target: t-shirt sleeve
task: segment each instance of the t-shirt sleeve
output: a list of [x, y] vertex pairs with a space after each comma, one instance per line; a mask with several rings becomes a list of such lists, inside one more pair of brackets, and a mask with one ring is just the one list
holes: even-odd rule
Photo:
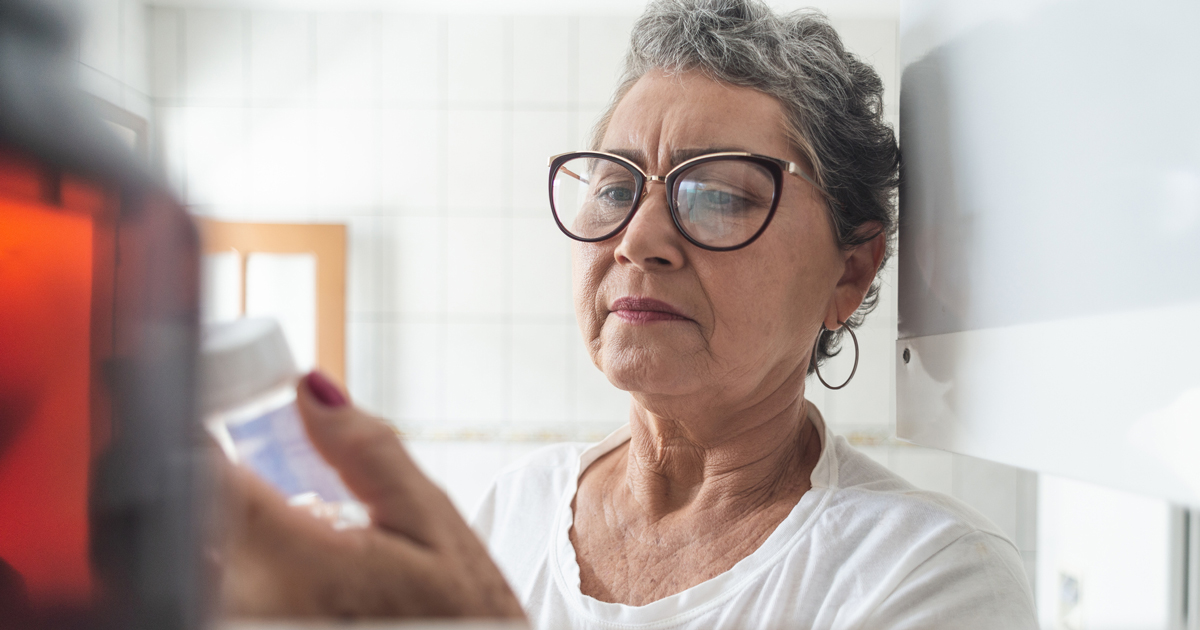
[[495, 518], [497, 486], [497, 482], [494, 478], [486, 493], [476, 506], [469, 521], [471, 527], [479, 538], [489, 545], [495, 522]]
[[929, 558], [908, 574], [866, 620], [863, 628], [894, 630], [905, 630], [949, 628], [970, 628], [974, 630], [1036, 630], [1038, 626], [1031, 590], [1019, 555], [1009, 542], [987, 532], [975, 531], [959, 538]]

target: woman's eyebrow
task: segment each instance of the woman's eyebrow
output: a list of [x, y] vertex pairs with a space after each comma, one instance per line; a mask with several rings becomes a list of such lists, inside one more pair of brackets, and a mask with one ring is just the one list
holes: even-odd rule
[[706, 148], [684, 149], [673, 151], [671, 155], [672, 159], [672, 167], [688, 160], [705, 155], [730, 152], [749, 153], [746, 149], [731, 147], [710, 147]]
[[[728, 152], [736, 152], [749, 153], [744, 148], [734, 147], [707, 147], [705, 148], [679, 149], [671, 152], [672, 167], [687, 160], [704, 155]], [[603, 149], [604, 152], [619, 156], [629, 160], [642, 168], [646, 168], [647, 163], [646, 155], [643, 151], [635, 149]]]
[[636, 149], [602, 149], [603, 152], [619, 156], [632, 162], [642, 168], [646, 168], [647, 161], [645, 153]]

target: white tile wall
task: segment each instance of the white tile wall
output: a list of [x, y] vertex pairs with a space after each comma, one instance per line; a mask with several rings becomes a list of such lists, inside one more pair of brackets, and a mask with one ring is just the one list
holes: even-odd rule
[[446, 19], [438, 16], [416, 16], [385, 14], [379, 19], [381, 44], [380, 67], [381, 76], [380, 97], [385, 104], [402, 104], [431, 107], [441, 104], [444, 99], [446, 79], [446, 48], [447, 28]]
[[[446, 202], [446, 173], [449, 167], [445, 158], [444, 140], [448, 123], [446, 111], [437, 109], [381, 109], [378, 113], [378, 162], [381, 204], [395, 212], [409, 214], [437, 214]], [[465, 176], [467, 169], [455, 167], [457, 185], [465, 185], [471, 180]]]
[[145, 6], [141, 1], [121, 0], [121, 56], [120, 77], [128, 89], [143, 95], [149, 95], [149, 70], [147, 37], [148, 33], [147, 24], [148, 14]]
[[511, 19], [497, 16], [475, 16], [455, 15], [448, 19], [448, 97], [451, 105], [502, 107], [511, 94]]
[[447, 200], [450, 211], [459, 214], [464, 212], [494, 216], [506, 208], [510, 192], [509, 140], [510, 118], [505, 112], [492, 110], [461, 110], [451, 109], [448, 114], [447, 160], [444, 167], [447, 174]]
[[320, 208], [337, 208], [339, 213], [358, 213], [370, 211], [377, 205], [380, 162], [378, 158], [378, 126], [375, 108], [359, 107], [343, 107], [331, 108], [319, 107], [309, 111], [311, 146], [309, 150], [312, 158], [312, 185], [310, 189], [310, 202]]
[[570, 367], [571, 385], [574, 391], [574, 407], [572, 415], [574, 421], [591, 426], [603, 426], [610, 431], [629, 421], [630, 395], [612, 386], [602, 372], [593, 364], [577, 330], [575, 338], [577, 343], [570, 344], [569, 351], [572, 355]]
[[[495, 474], [508, 465], [531, 454], [545, 445], [539, 443], [519, 442], [498, 442], [438, 441], [415, 440], [407, 442], [409, 453], [423, 470], [442, 486], [460, 511], [466, 515], [471, 515], [486, 492]], [[472, 462], [471, 466], [464, 466], [462, 462]]]
[[502, 317], [508, 315], [510, 302], [508, 287], [510, 275], [507, 263], [509, 247], [511, 222], [499, 217], [476, 217], [462, 218], [452, 217], [447, 221], [447, 312], [451, 315], [475, 315]]
[[268, 105], [297, 105], [305, 102], [311, 97], [313, 78], [313, 18], [309, 14], [290, 12], [254, 12], [250, 18], [250, 94], [253, 103]]
[[512, 347], [510, 371], [512, 375], [510, 416], [516, 426], [525, 423], [535, 427], [555, 427], [568, 417], [569, 372], [567, 347], [569, 343], [576, 343], [575, 325], [560, 318], [549, 320], [533, 317], [517, 317], [512, 325]]
[[579, 100], [582, 105], [595, 109], [603, 108], [609, 101], [618, 80], [623, 57], [629, 45], [629, 34], [635, 18], [606, 17], [593, 17], [579, 21], [578, 64], [578, 79]]
[[544, 219], [550, 216], [547, 203], [548, 179], [547, 157], [553, 155], [582, 148], [571, 136], [572, 113], [565, 110], [537, 110], [515, 111], [512, 115], [512, 154], [510, 160], [512, 167], [511, 183], [512, 189], [512, 205], [515, 212]]
[[78, 4], [83, 22], [79, 38], [73, 52], [78, 62], [77, 68], [79, 85], [82, 90], [148, 121], [154, 117], [154, 110], [149, 97], [147, 44], [149, 25], [143, 0], [93, 0]]
[[[257, 209], [252, 213], [248, 213], [247, 219], [270, 217], [285, 221], [289, 211], [304, 211], [310, 206], [316, 175], [313, 166], [317, 159], [312, 150], [313, 135], [310, 109], [298, 107], [263, 107], [246, 110], [250, 117], [250, 131], [248, 140], [249, 178], [247, 201]], [[164, 129], [164, 136], [170, 133]]]
[[199, 206], [236, 204], [244, 200], [249, 192], [248, 161], [249, 154], [246, 144], [249, 112], [245, 109], [224, 107], [189, 107], [183, 113], [184, 123], [182, 129], [187, 185], [186, 203]]
[[[186, 82], [183, 65], [183, 57], [180, 44], [182, 38], [183, 12], [179, 10], [157, 8], [149, 11], [149, 56], [150, 95], [167, 102], [182, 97], [183, 92], [182, 87]], [[168, 121], [159, 121], [159, 126], [166, 131], [174, 128]], [[170, 164], [171, 160], [167, 158], [165, 163]]]
[[573, 322], [573, 305], [571, 297], [570, 246], [562, 236], [547, 210], [545, 216], [512, 218], [512, 240], [511, 257], [512, 273], [511, 312], [514, 316], [533, 315], [557, 315]]
[[120, 36], [123, 25], [122, 12], [122, 0], [94, 0], [83, 5], [88, 26], [81, 35], [79, 48], [80, 62], [112, 77], [120, 78], [122, 74], [121, 70], [122, 58], [122, 40]]
[[315, 66], [315, 96], [318, 103], [345, 104], [373, 104], [378, 97], [380, 56], [380, 25], [375, 15], [367, 13], [320, 13], [315, 15]]
[[432, 424], [444, 417], [446, 410], [445, 400], [447, 367], [444, 353], [447, 337], [446, 325], [439, 321], [404, 321], [395, 327], [396, 344], [385, 351], [392, 352], [396, 368], [388, 380], [387, 374], [380, 375], [394, 391], [393, 412], [398, 420], [407, 421], [411, 424], [421, 423]]
[[183, 47], [184, 57], [185, 96], [194, 103], [230, 105], [240, 105], [247, 94], [248, 81], [247, 14], [241, 11], [189, 8], [184, 11]]
[[572, 46], [576, 43], [571, 36], [575, 21], [563, 16], [521, 16], [512, 19], [512, 99], [515, 107], [557, 107], [565, 109], [571, 101], [571, 76]]
[[495, 323], [489, 318], [481, 318], [489, 321], [481, 323], [450, 320], [447, 326], [447, 349], [446, 364], [447, 374], [445, 407], [447, 428], [493, 428], [506, 419], [509, 402], [509, 366], [511, 357], [509, 326], [503, 323]]
[[932, 449], [900, 446], [892, 448], [889, 457], [889, 468], [918, 487], [949, 495], [953, 493], [953, 454]]

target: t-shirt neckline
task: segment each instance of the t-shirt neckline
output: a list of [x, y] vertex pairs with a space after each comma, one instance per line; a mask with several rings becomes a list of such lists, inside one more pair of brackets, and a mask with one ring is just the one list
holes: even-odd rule
[[807, 402], [808, 419], [815, 424], [821, 439], [821, 453], [811, 475], [811, 487], [758, 549], [725, 572], [681, 592], [642, 606], [603, 602], [583, 594], [580, 589], [579, 568], [569, 533], [573, 520], [572, 504], [582, 472], [599, 458], [630, 439], [630, 426], [626, 424], [580, 454], [572, 471], [571, 479], [560, 498], [551, 547], [551, 568], [559, 590], [569, 606], [594, 623], [620, 628], [647, 628], [668, 627], [705, 613], [740, 592], [752, 581], [782, 559], [807, 532], [837, 486], [837, 458], [831, 434], [819, 411], [811, 402]]

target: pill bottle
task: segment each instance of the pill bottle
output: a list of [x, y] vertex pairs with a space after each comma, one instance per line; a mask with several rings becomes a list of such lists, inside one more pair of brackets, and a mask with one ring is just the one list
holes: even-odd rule
[[296, 406], [295, 389], [300, 376], [280, 325], [271, 318], [243, 318], [233, 321], [210, 324], [203, 330], [201, 348], [201, 405], [205, 426], [231, 461], [250, 469], [281, 492], [292, 505], [306, 507], [315, 515], [329, 521], [339, 528], [362, 526], [369, 522], [366, 510], [345, 486], [336, 471], [328, 465], [311, 444]]

